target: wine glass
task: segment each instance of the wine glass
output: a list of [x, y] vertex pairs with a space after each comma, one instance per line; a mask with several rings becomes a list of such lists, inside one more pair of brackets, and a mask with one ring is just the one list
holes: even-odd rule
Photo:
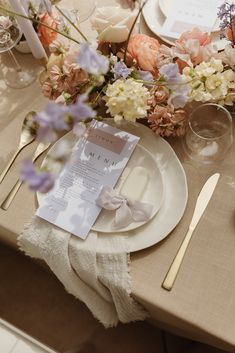
[[233, 143], [233, 132], [232, 119], [231, 115], [227, 109], [220, 105], [211, 103], [201, 105], [192, 111], [189, 118], [188, 128], [187, 129], [183, 144], [185, 151], [189, 157], [198, 162], [207, 163], [213, 163], [223, 159]]
[[5, 16], [4, 23], [0, 22], [0, 54], [6, 52], [8, 53], [10, 57], [13, 62], [13, 67], [7, 67], [4, 71], [4, 80], [7, 86], [14, 88], [23, 88], [28, 86], [36, 80], [36, 76], [33, 70], [23, 69], [19, 63], [11, 49], [17, 44], [21, 37], [22, 33], [18, 25], [15, 20], [12, 20]]
[[96, 7], [96, 1], [94, 0], [63, 0], [58, 3], [63, 11], [65, 9], [70, 9], [70, 12], [74, 12], [75, 17], [78, 18], [77, 22], [79, 24], [85, 21], [91, 16], [94, 11]]

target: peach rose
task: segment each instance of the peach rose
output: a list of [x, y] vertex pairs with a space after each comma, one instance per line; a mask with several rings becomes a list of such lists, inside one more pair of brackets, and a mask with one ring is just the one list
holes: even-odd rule
[[200, 46], [204, 46], [210, 43], [211, 43], [211, 38], [210, 34], [206, 32], [202, 32], [201, 30], [197, 28], [194, 28], [190, 31], [184, 32], [176, 42], [179, 43], [185, 42], [186, 41], [190, 39], [195, 39], [199, 41]]
[[155, 76], [156, 76], [158, 72], [157, 67], [157, 62], [156, 64], [158, 49], [159, 51], [160, 44], [157, 39], [148, 36], [144, 34], [136, 34], [131, 37], [129, 42], [128, 45], [127, 51], [128, 55], [128, 59], [135, 60], [136, 60], [138, 67], [142, 70], [148, 71], [152, 73], [154, 77]]
[[46, 13], [40, 16], [40, 21], [51, 27], [52, 29], [50, 29], [44, 26], [39, 24], [38, 29], [37, 28], [38, 35], [44, 47], [47, 47], [56, 39], [57, 35], [57, 34], [53, 29], [57, 29], [58, 27], [58, 22], [54, 19], [46, 12]]

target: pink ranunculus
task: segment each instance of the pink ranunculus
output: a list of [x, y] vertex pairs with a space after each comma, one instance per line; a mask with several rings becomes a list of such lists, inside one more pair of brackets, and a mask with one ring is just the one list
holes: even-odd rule
[[152, 73], [154, 77], [155, 76], [156, 76], [158, 72], [157, 67], [157, 55], [160, 45], [160, 44], [157, 39], [148, 36], [144, 34], [136, 34], [131, 37], [129, 42], [128, 45], [127, 51], [129, 59], [134, 60], [136, 60], [138, 67], [142, 70], [148, 71]]
[[197, 28], [193, 28], [191, 31], [187, 31], [183, 33], [182, 34], [178, 40], [175, 42], [180, 43], [181, 43], [186, 41], [190, 39], [195, 39], [199, 41], [200, 46], [204, 46], [210, 43], [211, 43], [211, 38], [210, 34], [206, 32], [202, 32], [201, 30]]
[[197, 65], [203, 61], [208, 60], [214, 53], [213, 46], [211, 43], [211, 37], [208, 33], [202, 32], [199, 28], [194, 28], [192, 31], [184, 32], [181, 36], [175, 43], [175, 47], [172, 49], [174, 53], [175, 58], [177, 58], [177, 63], [179, 68], [181, 72], [185, 66], [193, 66]]
[[53, 29], [57, 29], [58, 27], [58, 21], [57, 21], [46, 12], [42, 15], [40, 17], [40, 21], [51, 27], [52, 29], [51, 29], [39, 24], [37, 30], [39, 38], [42, 43], [44, 47], [48, 47], [57, 37], [57, 31], [56, 33]]

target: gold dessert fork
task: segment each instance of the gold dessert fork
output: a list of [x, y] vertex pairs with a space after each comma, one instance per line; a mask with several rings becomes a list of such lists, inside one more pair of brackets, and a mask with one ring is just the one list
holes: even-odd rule
[[[6, 210], [8, 209], [12, 202], [15, 196], [22, 184], [22, 182], [19, 178], [9, 193], [4, 200], [1, 205], [1, 209]], [[39, 156], [49, 148], [50, 144], [51, 143], [46, 144], [42, 143], [39, 143], [35, 152], [34, 153], [32, 160], [33, 164], [36, 161]]]
[[32, 142], [33, 142], [36, 137], [37, 127], [37, 123], [33, 121], [33, 116], [37, 113], [33, 111], [32, 111], [28, 113], [27, 114], [23, 122], [22, 128], [21, 130], [20, 141], [18, 147], [16, 151], [0, 175], [0, 183], [2, 182], [9, 170], [18, 155], [24, 147], [25, 147]]

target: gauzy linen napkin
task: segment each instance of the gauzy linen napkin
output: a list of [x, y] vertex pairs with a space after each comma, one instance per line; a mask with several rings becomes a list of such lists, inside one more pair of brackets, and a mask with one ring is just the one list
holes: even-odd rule
[[99, 241], [97, 232], [91, 231], [85, 241], [78, 238], [36, 216], [34, 216], [30, 223], [25, 228], [23, 232], [18, 239], [19, 247], [28, 255], [32, 257], [44, 260], [57, 277], [63, 284], [67, 291], [85, 303], [94, 315], [105, 327], [116, 326], [119, 320], [124, 323], [140, 320], [144, 320], [148, 316], [146, 312], [131, 296], [131, 280], [129, 272], [129, 268], [130, 256], [128, 246], [124, 236], [106, 234], [102, 234], [102, 241]]

